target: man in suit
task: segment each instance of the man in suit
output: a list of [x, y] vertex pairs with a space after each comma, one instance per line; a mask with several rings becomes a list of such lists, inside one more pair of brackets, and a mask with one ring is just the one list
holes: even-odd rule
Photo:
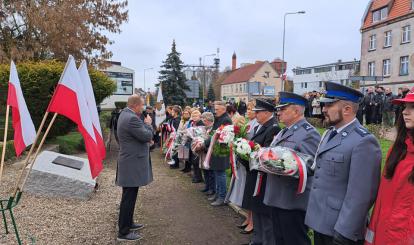
[[[311, 242], [307, 234], [308, 228], [304, 222], [312, 177], [308, 175], [305, 192], [301, 194], [297, 194], [297, 190], [299, 183], [299, 179], [291, 177], [276, 175], [267, 175], [266, 192], [264, 198], [264, 204], [272, 207], [272, 222], [277, 245], [288, 245], [292, 244], [299, 245], [310, 245]], [[286, 92], [279, 92], [280, 104], [277, 108], [279, 121], [286, 126], [274, 139], [271, 146], [280, 146], [290, 148], [298, 152], [313, 156], [315, 155], [320, 138], [320, 135], [316, 129], [307, 122], [304, 116], [305, 107], [307, 106], [307, 99], [297, 94]], [[312, 165], [311, 161], [308, 165]]]
[[116, 184], [122, 187], [122, 197], [120, 206], [118, 240], [123, 241], [140, 240], [142, 237], [132, 231], [144, 228], [142, 224], [133, 223], [134, 210], [139, 187], [147, 185], [153, 180], [152, 169], [150, 161], [149, 148], [153, 135], [152, 120], [148, 114], [143, 122], [137, 114], [143, 112], [144, 101], [139, 95], [133, 95], [128, 98], [127, 107], [121, 113], [118, 120], [117, 130], [120, 148], [119, 153], [116, 180]]
[[[214, 206], [221, 206], [225, 204], [224, 202], [227, 192], [226, 179], [226, 175], [225, 171], [229, 168], [229, 157], [222, 157], [212, 155], [210, 162], [210, 170], [214, 171], [214, 177], [215, 181], [216, 191], [215, 195], [207, 199], [212, 202], [211, 205]], [[231, 125], [232, 123], [231, 119], [226, 111], [226, 106], [225, 102], [221, 101], [217, 101], [214, 103], [215, 113], [215, 118], [212, 130], [217, 130], [220, 126], [225, 125]], [[205, 145], [207, 149], [210, 144], [211, 138], [205, 141]]]
[[305, 221], [308, 226], [314, 230], [315, 245], [335, 244], [363, 244], [369, 210], [375, 201], [379, 184], [381, 168], [381, 151], [377, 139], [361, 126], [356, 117], [359, 101], [364, 97], [360, 92], [348, 87], [331, 82], [325, 82], [327, 94], [321, 101], [326, 104], [323, 110], [326, 122], [332, 127], [322, 137], [312, 168], [315, 169], [313, 183], [310, 194]]
[[[244, 208], [252, 211], [254, 230], [250, 244], [255, 244], [272, 245], [276, 243], [273, 235], [273, 229], [271, 215], [271, 208], [263, 203], [263, 199], [266, 189], [266, 174], [255, 170], [250, 171], [249, 169], [248, 162], [241, 160], [240, 162], [244, 164], [247, 170], [245, 187], [244, 192], [242, 206]], [[271, 143], [274, 137], [280, 130], [276, 119], [273, 114], [274, 112], [274, 106], [273, 102], [259, 99], [257, 99], [255, 108], [253, 110], [255, 112], [258, 125], [254, 129], [254, 134], [251, 140], [263, 147], [268, 147]]]

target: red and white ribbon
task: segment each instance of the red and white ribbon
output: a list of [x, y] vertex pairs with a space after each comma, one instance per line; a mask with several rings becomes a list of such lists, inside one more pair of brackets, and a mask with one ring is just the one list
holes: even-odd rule
[[172, 157], [171, 154], [174, 143], [176, 136], [176, 135], [177, 134], [173, 133], [169, 136], [171, 136], [168, 141], [166, 145], [166, 146], [168, 149], [165, 156], [165, 162], [168, 158], [169, 159]]
[[306, 188], [307, 178], [307, 170], [306, 163], [300, 159], [298, 155], [293, 151], [291, 151], [293, 156], [294, 157], [298, 167], [299, 177], [299, 182], [298, 187], [297, 194], [303, 194]]
[[205, 158], [203, 162], [203, 166], [205, 169], [209, 169], [210, 167], [210, 162], [213, 151], [213, 148], [216, 141], [218, 137], [217, 130], [213, 135], [211, 139], [211, 141]]

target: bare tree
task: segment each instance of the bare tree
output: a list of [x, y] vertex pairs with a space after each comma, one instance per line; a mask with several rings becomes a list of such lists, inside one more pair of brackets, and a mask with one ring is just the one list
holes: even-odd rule
[[12, 58], [16, 60], [24, 60], [55, 59], [65, 61], [70, 53], [78, 58], [85, 58], [94, 63], [111, 57], [112, 53], [106, 47], [113, 43], [105, 34], [112, 33], [120, 33], [120, 25], [128, 20], [127, 0], [0, 0], [0, 63], [7, 62]]

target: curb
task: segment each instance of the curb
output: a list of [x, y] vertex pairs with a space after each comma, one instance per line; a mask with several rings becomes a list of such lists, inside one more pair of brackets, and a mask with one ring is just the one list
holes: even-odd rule
[[246, 219], [248, 215], [246, 211], [243, 209], [231, 203], [229, 203], [228, 206], [232, 208], [236, 213], [245, 217]]

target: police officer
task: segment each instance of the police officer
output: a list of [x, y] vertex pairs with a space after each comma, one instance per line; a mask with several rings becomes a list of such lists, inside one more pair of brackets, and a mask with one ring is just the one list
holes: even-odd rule
[[[256, 245], [260, 244], [267, 245], [275, 245], [275, 240], [273, 235], [273, 231], [271, 217], [271, 208], [263, 203], [263, 199], [265, 192], [266, 174], [255, 170], [249, 171], [248, 162], [239, 159], [241, 163], [247, 168], [245, 188], [244, 191], [242, 206], [245, 209], [251, 210], [253, 219], [254, 229], [253, 236], [250, 243]], [[266, 100], [257, 99], [255, 108], [253, 110], [256, 114], [256, 119], [259, 125], [254, 128], [254, 134], [251, 140], [263, 147], [269, 147], [274, 137], [280, 130], [275, 117], [274, 116], [274, 103]]]
[[[298, 245], [310, 245], [311, 242], [307, 234], [309, 228], [304, 224], [306, 210], [312, 178], [309, 176], [307, 180], [307, 186], [305, 192], [301, 194], [297, 194], [297, 190], [299, 183], [298, 179], [286, 176], [268, 175], [264, 200], [265, 204], [272, 207], [272, 220], [276, 242], [275, 244], [282, 245], [289, 245], [293, 244]], [[274, 139], [271, 146], [281, 146], [290, 148], [298, 152], [304, 153], [313, 157], [315, 155], [320, 138], [320, 135], [316, 129], [307, 122], [304, 116], [305, 107], [307, 106], [307, 99], [297, 94], [286, 92], [279, 92], [280, 105], [276, 107], [279, 121], [286, 126]], [[309, 165], [311, 167], [312, 161]]]
[[377, 139], [361, 126], [356, 117], [359, 102], [363, 96], [360, 92], [348, 87], [331, 82], [325, 82], [327, 94], [321, 101], [325, 105], [323, 111], [326, 121], [331, 127], [322, 138], [316, 154], [314, 164], [315, 172], [305, 220], [305, 224], [314, 230], [315, 245], [336, 244], [363, 244], [365, 230], [367, 222], [367, 215], [376, 197], [380, 178], [381, 162], [381, 151]]

